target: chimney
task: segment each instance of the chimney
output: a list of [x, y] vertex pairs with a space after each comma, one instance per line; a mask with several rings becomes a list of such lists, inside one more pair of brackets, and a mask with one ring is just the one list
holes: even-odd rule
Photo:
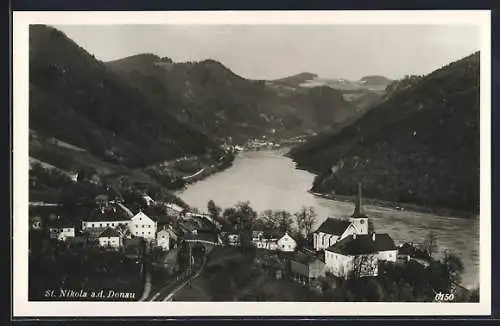
[[375, 241], [376, 239], [376, 234], [374, 233], [372, 233], [372, 241]]
[[355, 211], [354, 209], [353, 217], [363, 217], [362, 201], [362, 197], [361, 182], [359, 182], [358, 185], [358, 191], [355, 203]]

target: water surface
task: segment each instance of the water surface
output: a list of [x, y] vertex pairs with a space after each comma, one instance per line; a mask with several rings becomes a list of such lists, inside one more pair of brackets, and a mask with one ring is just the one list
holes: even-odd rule
[[[212, 175], [205, 179], [188, 186], [188, 188], [177, 193], [186, 203], [203, 211], [207, 210], [207, 203], [211, 198], [219, 206], [225, 208], [234, 205], [240, 201], [250, 201], [251, 205], [255, 210], [260, 211], [267, 209], [283, 209], [293, 212], [298, 211], [303, 206], [313, 206], [318, 214], [318, 224], [328, 217], [342, 217], [351, 215], [355, 206], [351, 203], [335, 201], [317, 197], [306, 191], [311, 187], [314, 175], [306, 171], [295, 169], [295, 163], [290, 159], [283, 156], [284, 150], [274, 151], [266, 151], [241, 152], [236, 158], [232, 167], [222, 172]], [[479, 220], [439, 216], [430, 214], [395, 210], [389, 208], [364, 205], [365, 212], [372, 220], [378, 233], [389, 233], [398, 244], [407, 241], [421, 243], [430, 230], [436, 233], [440, 250], [449, 249], [459, 255], [463, 261], [465, 269], [462, 279], [465, 286], [476, 286], [479, 282]]]

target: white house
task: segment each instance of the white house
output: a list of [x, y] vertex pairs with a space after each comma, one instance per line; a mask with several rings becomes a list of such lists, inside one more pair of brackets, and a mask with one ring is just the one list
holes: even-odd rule
[[120, 234], [116, 229], [109, 227], [108, 227], [98, 236], [99, 244], [101, 247], [112, 248], [120, 248], [123, 244], [123, 240]]
[[347, 278], [350, 274], [355, 277], [378, 276], [378, 265], [379, 261], [384, 260], [395, 262], [397, 254], [397, 250], [393, 240], [388, 234], [374, 234], [359, 235], [354, 234], [340, 240], [330, 247], [325, 250], [325, 262], [329, 271], [338, 277]]
[[368, 223], [369, 225], [368, 217], [363, 213], [361, 199], [361, 185], [359, 185], [357, 198], [356, 200], [354, 213], [347, 219], [341, 219], [329, 218], [323, 222], [313, 235], [313, 246], [316, 251], [320, 251], [330, 247], [339, 241], [353, 234], [364, 235], [368, 234]]
[[161, 229], [156, 235], [156, 245], [164, 250], [168, 251], [170, 248], [170, 236], [169, 232], [165, 229]]
[[165, 227], [156, 233], [156, 245], [161, 248], [168, 251], [172, 248], [175, 248], [177, 240], [177, 236], [170, 227]]
[[281, 251], [287, 252], [291, 252], [295, 251], [297, 244], [295, 240], [286, 232], [281, 238], [277, 240], [277, 249]]
[[130, 221], [129, 226], [131, 233], [135, 236], [144, 238], [150, 240], [154, 240], [156, 235], [157, 227], [157, 222], [153, 220], [141, 211], [134, 216]]
[[155, 204], [155, 201], [148, 195], [143, 195], [143, 199], [147, 206], [150, 206]]
[[231, 246], [239, 246], [240, 242], [240, 238], [238, 234], [230, 233], [231, 234], [227, 234], [228, 245], [229, 244]]
[[263, 239], [265, 238], [261, 239], [255, 240], [252, 241], [256, 248], [260, 249], [271, 250], [277, 250], [278, 248], [278, 246], [277, 239]]
[[61, 240], [59, 241], [64, 241], [68, 238], [72, 238], [75, 237], [75, 227], [73, 223], [69, 221], [59, 218], [49, 223], [49, 234], [51, 238]]

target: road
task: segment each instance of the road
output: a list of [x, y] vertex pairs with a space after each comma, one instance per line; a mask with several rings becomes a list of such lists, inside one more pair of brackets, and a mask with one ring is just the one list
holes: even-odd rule
[[206, 261], [206, 255], [203, 256], [199, 258], [193, 257], [194, 260], [192, 269], [190, 273], [189, 270], [185, 270], [173, 276], [172, 277], [169, 282], [158, 291], [151, 295], [143, 301], [171, 301], [171, 298], [180, 290], [192, 279], [200, 275], [205, 265]]

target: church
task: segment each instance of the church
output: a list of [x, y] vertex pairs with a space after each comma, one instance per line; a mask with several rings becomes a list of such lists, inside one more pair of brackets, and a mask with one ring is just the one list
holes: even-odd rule
[[355, 210], [352, 216], [348, 219], [327, 218], [313, 234], [313, 246], [316, 251], [321, 251], [328, 248], [337, 242], [353, 234], [366, 235], [369, 233], [368, 224], [368, 217], [363, 213], [361, 199], [361, 183], [358, 186], [358, 194], [356, 200]]
[[368, 228], [368, 217], [363, 213], [361, 201], [361, 186], [359, 183], [354, 214], [347, 220], [330, 218], [321, 224], [314, 234], [314, 248], [318, 251], [324, 251], [324, 261], [328, 270], [338, 277], [344, 278], [353, 275], [356, 277], [377, 276], [378, 272], [378, 263], [381, 261], [395, 262], [397, 257], [397, 249], [393, 240], [387, 233], [377, 234]]

